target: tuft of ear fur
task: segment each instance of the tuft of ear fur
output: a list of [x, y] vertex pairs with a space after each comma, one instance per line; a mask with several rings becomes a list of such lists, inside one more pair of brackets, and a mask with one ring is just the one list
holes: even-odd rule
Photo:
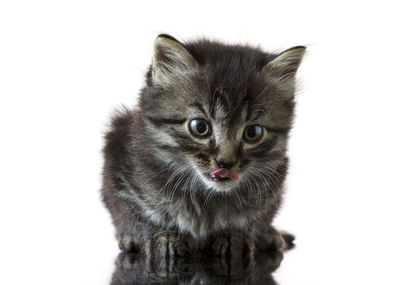
[[154, 53], [152, 65], [152, 76], [154, 84], [162, 84], [171, 80], [169, 78], [182, 75], [194, 69], [198, 66], [197, 62], [194, 58], [186, 49], [183, 44], [171, 36], [164, 34], [160, 34], [156, 39], [154, 45]]
[[306, 49], [306, 47], [302, 46], [296, 46], [284, 51], [278, 55], [264, 66], [262, 71], [271, 75], [277, 78], [278, 80], [286, 82], [294, 79], [295, 75], [303, 57]]

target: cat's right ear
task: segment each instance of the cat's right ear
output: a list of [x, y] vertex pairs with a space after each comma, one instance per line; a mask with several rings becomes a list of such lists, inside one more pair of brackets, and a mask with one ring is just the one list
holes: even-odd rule
[[273, 76], [280, 81], [285, 83], [289, 82], [293, 82], [295, 75], [305, 53], [306, 47], [304, 46], [297, 46], [284, 51], [279, 54], [264, 66], [262, 70], [263, 73], [269, 76]]
[[193, 57], [186, 49], [183, 44], [174, 38], [170, 36], [165, 34], [160, 34], [156, 39], [154, 45], [154, 53], [152, 65], [152, 79], [154, 84], [158, 85], [162, 85], [170, 81], [172, 77], [178, 76], [182, 76], [193, 70], [198, 67], [197, 61]]

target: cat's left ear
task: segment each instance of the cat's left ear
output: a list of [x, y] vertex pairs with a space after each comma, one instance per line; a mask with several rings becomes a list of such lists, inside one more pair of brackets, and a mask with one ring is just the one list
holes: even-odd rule
[[152, 65], [152, 74], [153, 82], [157, 84], [161, 84], [166, 83], [175, 76], [184, 76], [184, 75], [198, 67], [197, 61], [194, 58], [187, 50], [184, 45], [177, 40], [171, 36], [164, 34], [160, 34], [156, 39], [154, 45], [154, 53]]
[[289, 82], [294, 80], [295, 75], [305, 53], [306, 47], [302, 46], [297, 46], [286, 50], [279, 54], [265, 65], [262, 70], [262, 72], [269, 75], [274, 77], [280, 81], [285, 82]]

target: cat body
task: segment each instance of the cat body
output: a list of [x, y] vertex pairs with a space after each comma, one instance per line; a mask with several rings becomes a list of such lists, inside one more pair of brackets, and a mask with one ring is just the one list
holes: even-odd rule
[[121, 110], [116, 113], [105, 139], [102, 195], [104, 203], [110, 212], [115, 226], [121, 249], [129, 251], [149, 251], [162, 255], [183, 254], [207, 246], [213, 249], [217, 255], [228, 250], [226, 244], [233, 245], [237, 241], [238, 247], [263, 248], [271, 246], [282, 247], [282, 236], [270, 225], [280, 205], [288, 163], [286, 155], [287, 141], [293, 117], [295, 85], [295, 74], [304, 53], [305, 47], [296, 47], [279, 54], [266, 53], [257, 48], [239, 45], [227, 45], [205, 39], [184, 44], [167, 35], [159, 35], [155, 41], [154, 58], [146, 77], [146, 85], [141, 92], [138, 108]]

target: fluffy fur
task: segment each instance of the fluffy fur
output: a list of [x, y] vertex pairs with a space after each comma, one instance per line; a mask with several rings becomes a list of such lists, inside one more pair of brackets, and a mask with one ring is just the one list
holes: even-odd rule
[[[304, 46], [295, 47], [278, 54], [265, 52], [258, 48], [240, 45], [228, 45], [204, 39], [192, 42], [182, 43], [168, 35], [159, 35], [155, 41], [153, 61], [146, 76], [146, 84], [141, 92], [138, 108], [120, 110], [114, 117], [105, 139], [102, 195], [104, 203], [110, 212], [116, 229], [121, 249], [130, 251], [155, 252], [160, 255], [175, 255], [190, 254], [199, 249], [206, 247], [216, 255], [226, 254], [235, 239], [240, 241], [238, 248], [254, 249], [281, 248], [283, 244], [282, 235], [270, 226], [281, 202], [284, 181], [288, 166], [286, 154], [288, 135], [293, 119], [295, 84], [295, 75], [305, 50]], [[219, 167], [230, 168], [239, 174], [239, 181], [212, 182], [207, 175]], [[207, 137], [195, 137], [189, 130], [189, 120], [201, 118], [208, 122], [212, 133]], [[254, 143], [244, 140], [243, 134], [250, 125], [262, 126], [263, 132], [262, 139]]]

